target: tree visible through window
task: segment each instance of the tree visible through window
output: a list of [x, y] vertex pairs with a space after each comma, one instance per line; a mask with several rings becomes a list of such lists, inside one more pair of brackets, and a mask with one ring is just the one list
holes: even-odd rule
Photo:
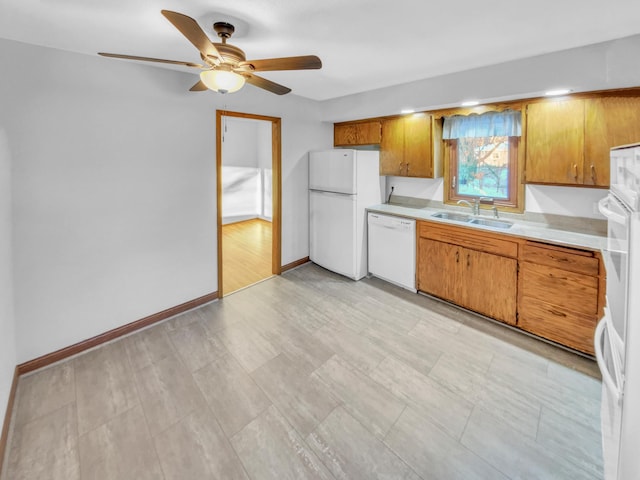
[[457, 142], [458, 157], [457, 182], [456, 194], [460, 195], [479, 196], [487, 196], [496, 199], [509, 199], [509, 142], [507, 136], [495, 136], [493, 137], [461, 138]]

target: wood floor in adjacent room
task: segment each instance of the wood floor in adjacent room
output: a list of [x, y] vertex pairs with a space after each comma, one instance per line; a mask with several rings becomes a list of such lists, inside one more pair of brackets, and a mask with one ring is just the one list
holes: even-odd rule
[[32, 479], [182, 479], [302, 480], [307, 479], [408, 479], [412, 480], [601, 479], [603, 475], [599, 420], [601, 386], [595, 363], [427, 297], [414, 294], [373, 278], [353, 282], [309, 263], [228, 297], [20, 379], [3, 480]]
[[223, 296], [265, 279], [272, 275], [272, 223], [261, 219], [253, 219], [222, 226], [223, 274]]

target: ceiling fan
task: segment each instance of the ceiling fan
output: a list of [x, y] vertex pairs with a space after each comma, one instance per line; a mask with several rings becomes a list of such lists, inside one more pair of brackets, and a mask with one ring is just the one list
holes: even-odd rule
[[242, 88], [245, 82], [279, 95], [288, 94], [292, 89], [253, 74], [255, 72], [268, 71], [318, 69], [322, 67], [321, 59], [313, 55], [255, 60], [246, 61], [245, 53], [239, 48], [226, 42], [235, 31], [234, 25], [224, 22], [216, 22], [213, 27], [222, 43], [213, 43], [193, 18], [177, 12], [162, 10], [161, 12], [199, 51], [204, 64], [128, 55], [99, 52], [101, 56], [124, 59], [180, 65], [202, 69], [199, 81], [191, 87], [189, 91], [202, 91], [210, 89], [224, 94], [234, 92]]

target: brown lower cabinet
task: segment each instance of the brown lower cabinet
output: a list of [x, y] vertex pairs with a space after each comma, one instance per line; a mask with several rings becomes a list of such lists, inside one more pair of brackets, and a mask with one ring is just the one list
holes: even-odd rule
[[568, 248], [536, 242], [527, 241], [522, 244], [520, 259], [518, 313], [518, 326], [522, 329], [580, 351], [593, 355], [594, 351], [593, 337], [596, 324], [602, 315], [604, 300], [605, 277], [601, 260], [596, 252]]
[[508, 257], [509, 253], [500, 251], [500, 240], [493, 242], [491, 236], [467, 234], [456, 235], [450, 228], [424, 222], [419, 230], [417, 282], [419, 290], [455, 303], [461, 306], [509, 324], [516, 325], [517, 275], [517, 259]]
[[494, 319], [504, 322], [576, 350], [593, 355], [593, 335], [596, 324], [603, 313], [605, 279], [599, 252], [571, 248], [531, 241], [517, 237], [430, 222], [418, 221], [417, 289]]

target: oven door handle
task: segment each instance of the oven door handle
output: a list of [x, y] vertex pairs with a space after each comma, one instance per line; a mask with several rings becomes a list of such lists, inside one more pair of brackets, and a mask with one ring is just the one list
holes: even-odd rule
[[[603, 338], [608, 322], [608, 315], [606, 314], [597, 325], [594, 336], [595, 355], [597, 363], [601, 372], [603, 381], [615, 399], [618, 404], [621, 398], [621, 393], [620, 388], [612, 376], [604, 358], [603, 348]], [[619, 367], [615, 352], [610, 342], [609, 350], [612, 354], [613, 367], [616, 372], [616, 380], [619, 380]], [[610, 335], [607, 336], [610, 340]]]
[[606, 217], [619, 224], [626, 225], [627, 223], [627, 218], [623, 215], [622, 215], [611, 210], [608, 206], [610, 197], [608, 196], [601, 199], [598, 203], [598, 208], [600, 212]]

